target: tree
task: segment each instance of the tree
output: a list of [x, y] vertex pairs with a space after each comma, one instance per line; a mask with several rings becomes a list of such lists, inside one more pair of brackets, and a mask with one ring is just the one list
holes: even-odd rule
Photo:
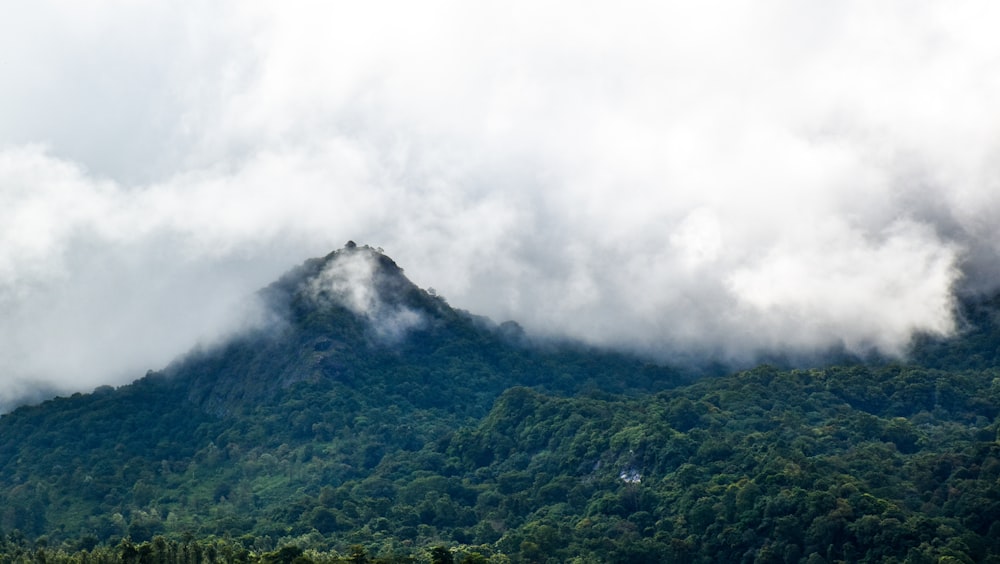
[[454, 564], [454, 559], [452, 554], [449, 549], [443, 546], [438, 546], [431, 549], [431, 560], [432, 564]]

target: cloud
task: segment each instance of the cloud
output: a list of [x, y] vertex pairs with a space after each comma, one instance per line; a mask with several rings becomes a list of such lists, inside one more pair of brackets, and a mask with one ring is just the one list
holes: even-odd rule
[[240, 322], [239, 301], [306, 257], [323, 255], [348, 239], [384, 247], [418, 285], [436, 287], [452, 304], [502, 320], [512, 317], [537, 334], [567, 335], [600, 344], [629, 347], [666, 359], [695, 350], [744, 361], [763, 349], [806, 351], [827, 346], [899, 351], [914, 330], [948, 333], [954, 327], [949, 308], [955, 292], [995, 290], [998, 274], [1000, 184], [997, 37], [989, 25], [999, 8], [984, 0], [952, 3], [783, 1], [598, 3], [512, 2], [487, 7], [457, 2], [338, 4], [307, 2], [136, 3], [97, 0], [87, 3], [33, 2], [0, 21], [0, 51], [19, 54], [0, 74], [0, 342], [2, 394], [14, 394], [13, 382], [43, 382], [65, 390], [126, 381], [186, 350], [195, 339], [224, 334]]

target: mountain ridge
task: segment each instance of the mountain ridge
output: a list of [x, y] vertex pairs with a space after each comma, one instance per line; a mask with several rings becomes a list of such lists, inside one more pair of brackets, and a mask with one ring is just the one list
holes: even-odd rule
[[[472, 562], [564, 562], [576, 557], [605, 562], [718, 561], [878, 561], [931, 558], [1000, 559], [993, 522], [1000, 521], [999, 373], [982, 354], [977, 365], [954, 370], [891, 362], [796, 370], [768, 367], [692, 381], [680, 371], [624, 355], [564, 342], [535, 346], [513, 325], [496, 323], [450, 307], [444, 299], [414, 286], [391, 258], [367, 246], [350, 245], [292, 269], [259, 293], [274, 317], [218, 346], [202, 348], [130, 384], [56, 399], [0, 416], [0, 557], [8, 551], [103, 550], [112, 561], [129, 561], [131, 550], [161, 551], [192, 538], [250, 561], [281, 561], [278, 555], [309, 549], [313, 561], [361, 561], [354, 544], [383, 562], [434, 561], [431, 548], [450, 547], [457, 560]], [[918, 342], [923, 359], [945, 359], [995, 342], [988, 326], [967, 342]], [[867, 531], [876, 525], [894, 535], [882, 540]], [[949, 492], [965, 495], [958, 505]]]

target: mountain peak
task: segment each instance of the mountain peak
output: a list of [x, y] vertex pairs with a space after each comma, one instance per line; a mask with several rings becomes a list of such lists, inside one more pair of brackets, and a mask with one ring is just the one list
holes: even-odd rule
[[379, 339], [398, 342], [408, 331], [422, 324], [423, 297], [425, 293], [406, 278], [401, 268], [381, 251], [367, 246], [359, 247], [350, 240], [345, 247], [328, 255], [323, 260], [321, 268], [299, 286], [299, 293], [311, 304], [322, 309], [333, 307], [345, 308], [368, 323]]
[[261, 291], [262, 297], [280, 313], [285, 313], [287, 307], [295, 305], [295, 309], [327, 308], [337, 306], [344, 307], [356, 314], [365, 316], [384, 303], [404, 303], [415, 292], [422, 292], [406, 278], [401, 268], [378, 247], [360, 246], [353, 241], [348, 241], [343, 248], [336, 250], [321, 258], [310, 259], [285, 274], [277, 281]]
[[[227, 413], [237, 406], [252, 404], [272, 396], [279, 390], [303, 380], [352, 378], [364, 364], [363, 357], [383, 355], [403, 344], [415, 333], [452, 324], [458, 316], [441, 298], [434, 297], [408, 280], [400, 267], [379, 248], [349, 243], [321, 258], [309, 259], [257, 293], [268, 313], [266, 327], [235, 337], [219, 350], [197, 351], [173, 366], [172, 373], [187, 374], [192, 399], [213, 414]], [[253, 367], [251, 379], [242, 371], [229, 370], [230, 366]]]

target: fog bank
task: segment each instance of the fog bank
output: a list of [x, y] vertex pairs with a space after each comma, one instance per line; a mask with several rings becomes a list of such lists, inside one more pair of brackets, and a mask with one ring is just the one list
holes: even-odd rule
[[0, 75], [0, 403], [35, 387], [77, 390], [130, 381], [201, 341], [223, 338], [249, 321], [240, 301], [308, 257], [324, 255], [349, 239], [381, 247], [422, 287], [432, 286], [452, 304], [499, 320], [516, 319], [532, 334], [566, 336], [666, 358], [693, 351], [745, 363], [761, 351], [801, 353], [831, 347], [898, 354], [915, 330], [946, 334], [955, 329], [951, 309], [956, 292], [996, 290], [1000, 224], [1000, 143], [1000, 38], [991, 27], [1000, 8], [991, 2], [642, 2], [629, 4], [518, 2], [486, 7], [457, 2], [340, 4], [305, 2], [120, 3], [100, 0], [82, 5], [40, 1], [11, 9], [0, 25], [0, 49], [18, 54]]

